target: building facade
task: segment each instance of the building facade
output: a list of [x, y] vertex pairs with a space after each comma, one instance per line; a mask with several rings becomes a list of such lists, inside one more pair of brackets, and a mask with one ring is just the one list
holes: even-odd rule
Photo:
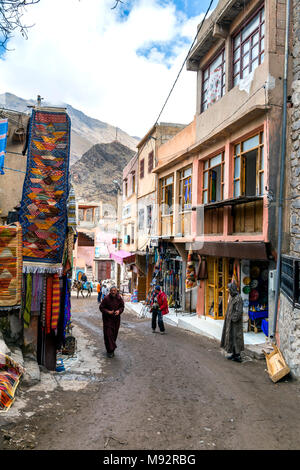
[[196, 143], [190, 151], [194, 153], [193, 176], [197, 181], [196, 207], [203, 205], [203, 213], [193, 211], [192, 234], [195, 240], [192, 245], [206, 267], [206, 279], [201, 280], [198, 295], [198, 312], [216, 319], [224, 319], [228, 297], [227, 282], [234, 278], [239, 285], [244, 302], [244, 331], [248, 330], [249, 324], [259, 326], [264, 319], [271, 331], [274, 312], [274, 276], [277, 241], [277, 201], [279, 186], [279, 161], [283, 95], [282, 79], [284, 68], [285, 24], [285, 1], [247, 1], [243, 3], [229, 0], [221, 0], [199, 33], [196, 44], [190, 54], [187, 67], [197, 73]]

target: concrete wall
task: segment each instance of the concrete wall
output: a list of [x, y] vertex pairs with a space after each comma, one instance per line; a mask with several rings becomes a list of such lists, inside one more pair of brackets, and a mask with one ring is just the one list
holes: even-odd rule
[[[18, 171], [14, 171], [6, 169], [4, 170], [5, 174], [0, 176], [0, 208], [1, 210], [0, 217], [7, 217], [9, 211], [13, 210], [13, 208], [21, 202], [24, 178], [26, 169], [27, 157], [22, 155], [16, 155], [16, 153], [21, 154], [24, 146], [24, 143], [19, 144], [13, 142], [13, 135], [15, 130], [18, 126], [20, 113], [12, 112], [4, 112], [4, 117], [8, 118], [8, 128], [7, 153], [5, 157], [4, 166]], [[22, 123], [26, 130], [28, 120], [30, 116], [22, 115]]]

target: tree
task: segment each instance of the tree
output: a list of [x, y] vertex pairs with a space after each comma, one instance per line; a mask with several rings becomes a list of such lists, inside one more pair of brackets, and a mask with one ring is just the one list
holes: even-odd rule
[[8, 49], [6, 48], [8, 40], [12, 37], [14, 31], [20, 31], [23, 37], [27, 38], [28, 37], [27, 33], [29, 28], [34, 25], [24, 25], [22, 18], [24, 13], [27, 6], [39, 3], [40, 0], [0, 0], [0, 48]]

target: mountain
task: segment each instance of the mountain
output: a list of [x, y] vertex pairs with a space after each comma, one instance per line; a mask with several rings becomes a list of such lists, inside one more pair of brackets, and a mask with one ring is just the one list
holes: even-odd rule
[[[89, 117], [81, 111], [74, 108], [68, 104], [61, 104], [62, 107], [66, 107], [71, 120], [71, 140], [70, 161], [71, 165], [81, 158], [83, 154], [96, 144], [107, 143], [111, 142], [117, 139], [120, 143], [132, 150], [136, 150], [136, 146], [140, 139], [129, 135], [120, 129], [94, 118]], [[0, 95], [0, 105], [9, 109], [24, 112], [29, 112], [28, 106], [36, 105], [36, 101], [32, 100], [26, 100], [9, 93], [4, 93]], [[48, 106], [54, 106], [49, 103], [43, 101], [41, 105]]]
[[96, 200], [101, 200], [104, 202], [110, 202], [114, 200], [117, 193], [113, 180], [118, 180], [121, 186], [123, 169], [134, 155], [134, 151], [117, 141], [106, 144], [97, 144], [91, 147], [88, 151], [84, 153], [82, 157], [71, 166], [70, 170], [72, 178], [72, 182], [75, 190], [76, 197], [81, 198], [87, 201]]

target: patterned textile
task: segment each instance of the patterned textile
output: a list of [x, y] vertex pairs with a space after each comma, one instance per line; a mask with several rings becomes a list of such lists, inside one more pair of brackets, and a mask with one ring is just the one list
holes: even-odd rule
[[68, 226], [74, 228], [75, 230], [77, 226], [76, 213], [76, 209], [75, 192], [73, 187], [72, 184], [70, 184], [68, 202], [67, 204], [68, 208]]
[[47, 279], [45, 275], [44, 280], [43, 289], [42, 306], [42, 316], [41, 323], [43, 328], [45, 328], [46, 322], [46, 312], [47, 294]]
[[19, 383], [20, 378], [24, 372], [24, 369], [12, 359], [8, 356], [0, 352], [0, 412], [7, 412], [11, 406], [14, 401], [15, 392], [17, 387]]
[[60, 286], [59, 279], [58, 275], [54, 275], [53, 278], [52, 299], [52, 310], [51, 325], [51, 329], [54, 330], [57, 328], [58, 321], [60, 312]]
[[30, 123], [29, 142], [26, 175], [24, 181], [20, 215], [20, 221], [23, 228], [23, 242], [24, 272], [38, 272], [42, 273], [49, 272], [57, 272], [62, 259], [67, 223], [67, 210], [70, 144], [70, 120], [68, 115], [63, 112], [42, 111], [33, 109]]
[[21, 304], [22, 276], [22, 231], [21, 227], [18, 223], [14, 226], [0, 226], [0, 310], [3, 309], [20, 308]]
[[7, 138], [8, 126], [8, 120], [6, 119], [1, 119], [0, 122], [0, 175], [4, 175], [4, 170], [3, 168], [4, 164], [4, 160], [6, 149]]

